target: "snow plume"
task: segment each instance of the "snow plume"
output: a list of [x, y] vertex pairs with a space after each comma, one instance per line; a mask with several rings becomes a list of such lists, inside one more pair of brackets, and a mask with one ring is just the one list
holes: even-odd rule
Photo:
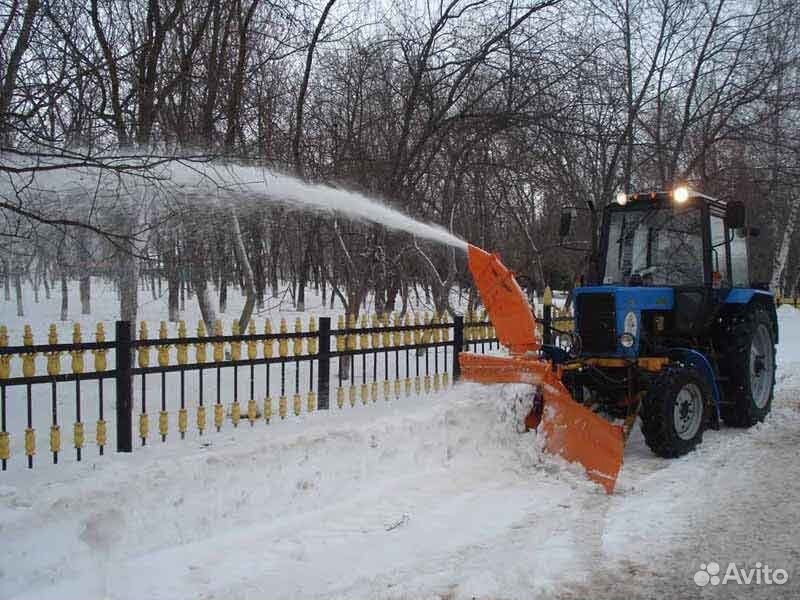
[[211, 186], [217, 188], [222, 198], [228, 191], [242, 202], [275, 202], [292, 207], [333, 214], [339, 214], [351, 220], [372, 222], [393, 230], [401, 231], [466, 251], [466, 242], [437, 225], [420, 222], [376, 200], [359, 193], [327, 185], [306, 183], [286, 175], [259, 168], [205, 163], [191, 169], [173, 166], [173, 181], [183, 188]]
[[3, 166], [14, 168], [0, 184], [0, 194], [10, 203], [12, 198], [26, 206], [54, 207], [52, 197], [70, 200], [66, 203], [73, 211], [80, 208], [73, 202], [81, 197], [93, 213], [104, 204], [140, 206], [147, 199], [165, 198], [177, 203], [231, 202], [245, 210], [261, 203], [273, 203], [297, 209], [342, 216], [355, 221], [370, 222], [466, 251], [467, 243], [438, 225], [420, 222], [381, 202], [360, 193], [328, 185], [308, 183], [261, 167], [236, 165], [215, 160], [195, 160], [158, 156], [135, 157], [112, 156], [88, 160], [82, 155], [32, 159], [6, 156], [2, 158]]

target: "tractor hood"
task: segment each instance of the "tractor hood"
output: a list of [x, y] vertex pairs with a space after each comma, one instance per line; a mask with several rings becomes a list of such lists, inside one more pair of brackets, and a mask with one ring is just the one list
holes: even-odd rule
[[[582, 352], [587, 355], [617, 356], [632, 358], [638, 356], [642, 329], [642, 311], [670, 311], [674, 308], [675, 300], [674, 288], [666, 287], [645, 287], [611, 286], [607, 285], [575, 288], [574, 293], [576, 328], [581, 338]], [[622, 344], [620, 338], [625, 332], [633, 336], [633, 344], [627, 347]]]
[[620, 310], [626, 308], [644, 310], [671, 310], [674, 305], [674, 288], [670, 287], [615, 286], [611, 285], [595, 286], [579, 287], [574, 290], [574, 296], [576, 300], [579, 295], [600, 293], [611, 294], [616, 298], [616, 305]]

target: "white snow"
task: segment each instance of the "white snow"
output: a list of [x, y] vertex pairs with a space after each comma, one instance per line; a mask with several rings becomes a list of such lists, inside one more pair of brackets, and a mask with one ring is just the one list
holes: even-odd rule
[[[518, 434], [514, 405], [526, 386], [458, 385], [444, 393], [310, 415], [209, 435], [205, 439], [152, 445], [128, 455], [90, 456], [83, 464], [41, 465], [31, 471], [17, 468], [0, 476], [0, 598], [37, 600], [78, 598], [147, 599], [366, 598], [408, 599], [515, 598], [796, 597], [800, 591], [800, 545], [797, 532], [800, 467], [795, 455], [800, 435], [800, 311], [781, 308], [778, 385], [773, 411], [764, 423], [748, 430], [707, 431], [699, 450], [671, 462], [651, 455], [637, 428], [627, 448], [617, 491], [611, 498], [573, 469], [566, 469], [538, 451], [534, 433]], [[701, 562], [753, 564], [758, 561], [789, 571], [790, 581], [781, 587], [699, 588], [691, 581]]]

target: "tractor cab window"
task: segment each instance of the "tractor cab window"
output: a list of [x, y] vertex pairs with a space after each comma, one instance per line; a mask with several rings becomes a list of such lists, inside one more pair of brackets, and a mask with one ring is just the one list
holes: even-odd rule
[[730, 247], [731, 251], [732, 283], [733, 287], [749, 287], [750, 283], [748, 267], [748, 250], [746, 232], [742, 229], [731, 231], [731, 238]]
[[726, 242], [726, 238], [727, 232], [723, 218], [713, 215], [711, 217], [711, 259], [712, 281], [716, 287], [726, 288], [730, 288], [731, 284], [727, 266], [727, 258], [728, 246]]
[[659, 286], [700, 286], [704, 285], [702, 218], [700, 207], [684, 206], [633, 208], [610, 211], [609, 217], [604, 284]]

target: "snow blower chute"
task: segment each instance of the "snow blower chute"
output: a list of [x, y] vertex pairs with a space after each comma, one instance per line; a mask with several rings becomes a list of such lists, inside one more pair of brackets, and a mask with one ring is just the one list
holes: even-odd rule
[[537, 430], [545, 438], [544, 447], [550, 453], [581, 464], [591, 479], [603, 486], [608, 493], [612, 493], [622, 462], [624, 443], [623, 428], [613, 424], [575, 401], [562, 381], [562, 367], [547, 357], [537, 335], [534, 314], [523, 292], [512, 274], [500, 261], [498, 257], [469, 244], [468, 251], [468, 265], [499, 340], [509, 351], [509, 356], [488, 356], [462, 352], [459, 359], [463, 378], [482, 383], [527, 383], [536, 387], [536, 395], [532, 411], [525, 419], [526, 427]]

